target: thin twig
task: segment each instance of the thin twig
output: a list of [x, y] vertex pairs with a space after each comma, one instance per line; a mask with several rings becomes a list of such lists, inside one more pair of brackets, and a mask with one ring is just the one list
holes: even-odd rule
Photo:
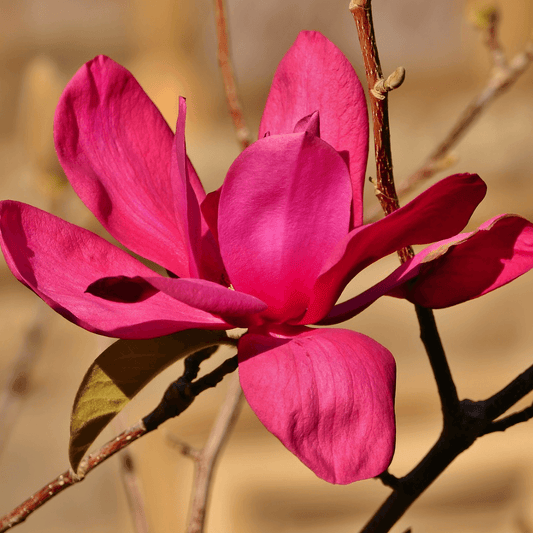
[[[149, 529], [146, 514], [144, 498], [137, 472], [135, 461], [132, 454], [129, 449], [123, 449], [120, 454], [120, 475], [127, 501], [135, 532], [138, 533], [148, 533]], [[123, 416], [124, 414], [120, 413], [112, 422], [115, 430], [120, 431], [125, 431]]]
[[228, 438], [231, 430], [237, 419], [242, 403], [242, 391], [239, 381], [238, 376], [234, 376], [230, 383], [226, 398], [215, 421], [205, 446], [195, 458], [195, 472], [193, 485], [192, 496], [187, 533], [203, 533], [206, 519], [206, 511], [210, 493], [211, 481], [218, 457], [221, 450]]
[[484, 433], [485, 434], [496, 432], [502, 432], [519, 423], [525, 422], [533, 418], [533, 405], [532, 405], [520, 411], [512, 414], [508, 416], [501, 419], [495, 421], [487, 427]]
[[[372, 21], [371, 0], [352, 0], [349, 8], [353, 15], [357, 30], [364, 61], [368, 85], [372, 95], [371, 101], [377, 176], [375, 186], [382, 210], [387, 215], [399, 208], [399, 204], [395, 189], [392, 167], [387, 101], [386, 92], [380, 97], [376, 96], [372, 90], [376, 85], [377, 81], [382, 78], [381, 69]], [[432, 311], [416, 306], [416, 310], [420, 325], [422, 338], [427, 351], [437, 384], [443, 413], [446, 422], [452, 419], [458, 408], [459, 402]], [[399, 250], [398, 254], [402, 263], [415, 255], [412, 246]]]
[[[507, 62], [497, 39], [497, 25], [499, 18], [495, 17], [489, 26], [487, 41], [493, 62], [493, 69], [485, 87], [463, 111], [452, 128], [419, 169], [397, 186], [398, 197], [402, 197], [411, 192], [420, 184], [433, 176], [438, 172], [447, 168], [456, 161], [450, 152], [464, 136], [475, 121], [489, 106], [495, 99], [506, 92], [520, 77], [526, 70], [533, 60], [533, 42], [528, 42], [523, 51], [515, 56], [511, 61]], [[380, 212], [379, 208], [372, 206], [366, 211], [366, 221], [371, 222], [379, 218]]]
[[525, 396], [533, 390], [533, 365], [518, 376], [503, 389], [489, 398], [485, 402], [485, 407], [487, 411], [487, 415], [492, 421], [503, 414]]
[[234, 73], [230, 57], [229, 46], [229, 36], [227, 21], [225, 4], [224, 0], [214, 0], [215, 17], [218, 46], [218, 51], [217, 55], [220, 68], [222, 74], [225, 91], [230, 114], [236, 131], [237, 138], [241, 145], [243, 150], [247, 148], [251, 143], [251, 136], [245, 122], [241, 105], [238, 96]]
[[384, 213], [389, 214], [399, 207], [393, 179], [389, 123], [388, 114], [388, 101], [386, 91], [379, 97], [374, 94], [376, 86], [383, 78], [375, 37], [372, 19], [371, 0], [352, 0], [349, 7], [355, 21], [364, 63], [368, 86], [370, 94], [371, 112], [374, 130], [375, 154], [377, 175], [376, 176], [376, 193]]
[[[29, 515], [55, 496], [67, 488], [83, 480], [87, 474], [113, 455], [144, 435], [152, 431], [168, 419], [179, 415], [191, 405], [196, 396], [220, 382], [226, 374], [234, 371], [237, 367], [236, 356], [228, 359], [212, 372], [192, 383], [185, 380], [183, 376], [169, 386], [160, 404], [148, 415], [136, 424], [106, 444], [96, 452], [91, 454], [83, 460], [78, 468], [78, 475], [69, 469], [38, 491], [32, 496], [9, 513], [0, 519], [0, 533], [2, 533], [26, 520]], [[184, 374], [197, 364], [198, 358], [194, 359], [195, 355], [191, 356], [194, 360]]]

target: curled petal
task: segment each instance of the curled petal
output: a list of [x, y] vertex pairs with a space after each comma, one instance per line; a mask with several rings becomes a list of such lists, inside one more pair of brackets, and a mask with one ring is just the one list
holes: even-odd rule
[[268, 132], [272, 135], [291, 133], [302, 118], [318, 111], [320, 115], [320, 137], [340, 152], [349, 152], [349, 164], [353, 193], [353, 205], [354, 227], [361, 225], [363, 209], [362, 196], [368, 149], [368, 120], [366, 102], [363, 89], [351, 64], [339, 49], [321, 34], [317, 32], [304, 31], [300, 33], [295, 42], [281, 61], [276, 71], [265, 107], [259, 131], [259, 139]]
[[206, 195], [205, 198], [201, 204], [201, 208], [203, 216], [216, 241], [218, 242], [218, 212], [221, 190], [220, 188]]
[[39, 209], [18, 202], [4, 201], [0, 203], [0, 244], [8, 266], [16, 277], [65, 318], [89, 331], [114, 337], [136, 339], [157, 337], [191, 328], [214, 329], [226, 329], [234, 327], [223, 319], [180, 302], [161, 292], [151, 295], [135, 303], [120, 303], [132, 297], [131, 286], [115, 295], [117, 301], [110, 301], [86, 292], [87, 287], [99, 279], [119, 276], [147, 278], [156, 275], [153, 271], [123, 251], [91, 232], [73, 225]]
[[278, 332], [251, 332], [242, 337], [239, 343], [239, 376], [246, 399], [265, 427], [318, 476], [332, 483], [345, 484], [376, 476], [386, 469], [392, 459], [395, 439], [394, 406], [395, 374], [395, 362], [390, 352], [371, 338], [349, 330], [331, 329], [287, 328]]
[[222, 257], [231, 282], [236, 290], [254, 295], [270, 307], [263, 315], [268, 320], [283, 321], [300, 316], [306, 309], [310, 293], [322, 266], [338, 241], [348, 233], [351, 195], [348, 171], [342, 157], [330, 146], [319, 138], [304, 132], [295, 134], [271, 136], [258, 141], [244, 151], [231, 166], [222, 188], [219, 207], [218, 233]]
[[132, 303], [145, 300], [160, 291], [177, 300], [197, 309], [219, 315], [236, 317], [247, 316], [263, 311], [267, 308], [266, 304], [250, 295], [234, 291], [213, 282], [197, 279], [175, 279], [156, 276], [128, 278], [124, 276], [109, 278], [104, 278], [92, 283], [88, 290], [90, 293], [105, 299]]
[[105, 56], [99, 56], [84, 65], [70, 81], [60, 99], [55, 115], [54, 132], [56, 150], [63, 169], [77, 194], [111, 235], [134, 252], [159, 264], [181, 276], [188, 276], [188, 245], [185, 230], [178, 220], [174, 208], [170, 169], [173, 134], [160, 113], [129, 71]]
[[184, 238], [187, 243], [188, 271], [186, 278], [204, 278], [220, 283], [224, 278], [224, 269], [216, 241], [200, 209], [200, 204], [206, 196], [202, 189], [198, 192], [198, 184], [201, 185], [186, 155], [185, 132], [186, 100], [180, 96], [179, 103], [179, 111], [174, 142], [174, 149], [172, 155], [171, 178], [176, 215], [184, 232]]
[[372, 263], [408, 245], [429, 243], [455, 235], [464, 228], [473, 212], [486, 193], [486, 184], [476, 174], [457, 174], [444, 179], [432, 186], [403, 207], [375, 223], [366, 225], [354, 230], [340, 242], [325, 264], [314, 288], [314, 293], [307, 313], [298, 323], [303, 324], [315, 323], [321, 320], [331, 309], [347, 283], [358, 273]]
[[402, 265], [386, 278], [358, 296], [335, 306], [319, 324], [325, 325], [336, 324], [348, 320], [362, 311], [381, 296], [388, 295], [407, 299], [428, 308], [442, 308], [452, 306], [483, 295], [515, 279], [533, 268], [533, 224], [521, 217], [506, 215], [501, 215], [484, 223], [474, 232], [460, 234], [433, 244]]
[[389, 291], [389, 295], [406, 298], [425, 307], [438, 308], [449, 307], [486, 294], [510, 282], [533, 268], [533, 224], [520, 216], [501, 215], [486, 222], [475, 232], [464, 234], [455, 243], [453, 240], [437, 243], [420, 253], [424, 255], [417, 278], [409, 284], [404, 283], [394, 290]]

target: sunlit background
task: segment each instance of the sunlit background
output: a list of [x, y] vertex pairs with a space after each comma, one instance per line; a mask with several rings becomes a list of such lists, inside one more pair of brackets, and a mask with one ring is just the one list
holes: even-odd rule
[[[0, 0], [0, 198], [25, 201], [103, 234], [97, 222], [70, 190], [62, 191], [62, 176], [53, 147], [52, 118], [62, 88], [83, 63], [101, 53], [127, 66], [174, 127], [179, 94], [188, 97], [187, 146], [191, 158], [208, 192], [218, 187], [239, 150], [227, 111], [217, 64], [212, 5], [209, 0]], [[408, 70], [405, 84], [390, 96], [392, 143], [397, 182], [411, 174], [448, 131], [463, 108], [485, 85], [491, 65], [480, 34], [470, 23], [471, 12], [480, 2], [421, 0], [374, 0], [374, 18], [385, 75], [401, 64]], [[42, 351], [36, 359], [25, 402], [10, 435], [0, 435], [5, 444], [0, 460], [0, 516], [67, 468], [69, 413], [76, 390], [85, 371], [107, 342], [63, 320], [12, 277], [2, 257], [0, 261], [0, 386], [4, 386], [27, 329], [38, 316], [46, 323]], [[246, 404], [222, 458], [215, 482], [207, 532], [354, 533], [366, 522], [390, 491], [372, 479], [341, 488], [319, 480], [263, 428]], [[474, 533], [533, 532], [533, 421], [484, 438], [456, 460], [440, 479], [417, 501], [393, 531]], [[479, 300], [435, 313], [461, 396], [477, 400], [492, 394], [532, 363], [533, 353], [533, 278], [531, 274]], [[302, 29], [319, 30], [339, 46], [364, 78], [355, 27], [346, 0], [228, 0], [233, 53], [246, 119], [255, 133], [276, 65]], [[488, 196], [472, 218], [472, 227], [502, 212], [520, 213], [533, 221], [533, 67], [505, 95], [494, 103], [457, 148], [458, 163], [447, 172], [478, 172], [489, 185]], [[390, 470], [399, 477], [410, 470], [436, 440], [440, 427], [439, 401], [410, 303], [384, 298], [347, 325], [378, 340], [394, 353], [398, 366], [397, 418], [398, 432], [397, 451]], [[164, 433], [172, 433], [195, 446], [202, 446], [225, 392], [226, 384], [202, 395], [187, 413], [131, 446], [145, 498], [151, 533], [184, 532], [193, 465], [170, 445]], [[58, 496], [20, 526], [20, 532], [134, 532], [118, 472], [119, 461], [115, 457], [94, 471], [82, 483]], [[532, 0], [501, 0], [501, 40], [510, 57], [522, 50], [533, 26]], [[149, 385], [126, 409], [126, 424], [132, 424], [156, 406], [167, 384], [182, 373], [178, 363]], [[357, 278], [350, 286], [352, 293], [369, 286], [397, 266], [397, 259], [391, 256]], [[214, 357], [211, 368], [230, 354], [222, 349]], [[117, 430], [108, 428], [98, 443], [110, 439]], [[368, 203], [374, 203], [371, 184], [367, 186]], [[375, 175], [371, 156], [367, 175]]]

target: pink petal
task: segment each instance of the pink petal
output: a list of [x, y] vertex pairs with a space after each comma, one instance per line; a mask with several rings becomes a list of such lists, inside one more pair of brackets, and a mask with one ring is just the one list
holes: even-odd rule
[[107, 301], [85, 292], [89, 285], [100, 278], [120, 276], [137, 277], [155, 276], [154, 272], [129, 255], [93, 233], [64, 221], [50, 214], [28, 205], [11, 201], [2, 201], [0, 205], [0, 244], [7, 263], [14, 275], [55, 310], [70, 321], [90, 331], [119, 338], [152, 338], [191, 328], [214, 329], [225, 329], [234, 327], [218, 317], [186, 305], [163, 293], [158, 293], [138, 303], [127, 304]]
[[[185, 98], [179, 97], [179, 113], [176, 128], [174, 147], [172, 155], [171, 177], [175, 206], [175, 211], [186, 236], [188, 247], [188, 273], [187, 278], [204, 278], [221, 284], [224, 279], [224, 269], [217, 243], [206, 222], [200, 209], [200, 201], [192, 179], [196, 175], [188, 173], [192, 165], [187, 164], [187, 160], [185, 144], [185, 127], [186, 105]], [[201, 200], [205, 200], [205, 192]]]
[[100, 279], [90, 285], [87, 292], [111, 301], [134, 302], [143, 301], [159, 291], [164, 293], [179, 301], [197, 309], [219, 315], [241, 317], [264, 311], [268, 306], [253, 296], [231, 290], [216, 283], [205, 280], [195, 279], [175, 279], [151, 275], [153, 276], [129, 278], [124, 276]]
[[460, 234], [433, 244], [420, 252], [412, 259], [403, 264], [386, 278], [359, 295], [334, 307], [320, 323], [324, 325], [336, 324], [348, 320], [362, 311], [377, 299], [385, 294], [406, 299], [432, 309], [452, 306], [483, 295], [515, 279], [533, 268], [533, 224], [521, 217], [506, 215], [501, 215], [484, 223], [474, 232]]
[[204, 219], [215, 238], [218, 243], [218, 212], [221, 190], [221, 186], [220, 188], [208, 194], [207, 195], [204, 200], [201, 204], [201, 208]]
[[259, 139], [269, 130], [271, 135], [291, 133], [300, 120], [316, 111], [320, 114], [320, 137], [339, 151], [349, 151], [349, 163], [353, 192], [354, 227], [362, 225], [362, 196], [368, 149], [368, 120], [364, 91], [351, 64], [337, 47], [320, 33], [306, 31], [301, 33], [279, 64], [274, 77], [261, 122], [259, 133]]
[[458, 304], [486, 294], [510, 282], [533, 268], [533, 224], [519, 216], [501, 215], [484, 223], [477, 231], [462, 235], [454, 242], [450, 240], [437, 243], [422, 252], [423, 256], [419, 275], [415, 281], [401, 286], [389, 293], [394, 296], [406, 298], [425, 307], [442, 308]]
[[314, 296], [310, 303], [308, 312], [298, 323], [303, 324], [317, 323], [329, 312], [347, 284], [355, 275], [375, 261], [406, 246], [414, 244], [425, 244], [457, 234], [467, 223], [472, 213], [485, 195], [486, 185], [476, 174], [457, 174], [444, 179], [435, 184], [403, 207], [377, 222], [363, 226], [352, 231], [336, 248], [325, 264], [314, 288]]
[[163, 266], [180, 276], [188, 276], [187, 237], [174, 212], [173, 193], [170, 177], [170, 169], [173, 135], [160, 113], [132, 75], [125, 69], [105, 56], [98, 56], [80, 69], [69, 83], [62, 95], [56, 111], [54, 127], [55, 144], [60, 162], [77, 194], [103, 225], [116, 239], [133, 251]]
[[231, 282], [236, 290], [253, 295], [269, 305], [269, 310], [262, 315], [268, 320], [284, 321], [299, 316], [305, 311], [312, 288], [324, 262], [338, 241], [348, 233], [351, 195], [349, 176], [345, 163], [335, 150], [319, 138], [306, 133], [265, 137], [253, 144], [238, 157], [231, 167], [222, 188], [219, 209], [219, 241], [222, 257]]
[[378, 475], [386, 469], [392, 459], [395, 437], [394, 404], [395, 376], [395, 364], [392, 353], [369, 337], [349, 330], [330, 329], [286, 328], [281, 332], [248, 333], [239, 341], [239, 376], [246, 399], [265, 427], [318, 476], [331, 483], [346, 484]]

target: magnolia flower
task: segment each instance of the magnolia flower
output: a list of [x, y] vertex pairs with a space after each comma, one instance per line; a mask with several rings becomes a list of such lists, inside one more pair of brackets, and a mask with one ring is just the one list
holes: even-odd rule
[[[130, 250], [166, 268], [170, 277], [159, 275], [122, 250], [94, 234], [29, 205], [8, 200], [0, 203], [1, 246], [9, 267], [16, 277], [67, 319], [92, 332], [122, 338], [153, 338], [189, 328], [220, 329], [249, 328], [238, 344], [240, 380], [248, 402], [267, 429], [316, 474], [327, 481], [344, 484], [380, 474], [392, 460], [395, 438], [394, 410], [395, 362], [389, 351], [369, 337], [345, 329], [311, 328], [309, 324], [335, 324], [355, 315], [383, 294], [402, 297], [429, 307], [446, 307], [480, 296], [518, 277], [533, 266], [533, 225], [520, 217], [505, 215], [492, 219], [474, 232], [458, 235], [485, 194], [485, 185], [477, 175], [459, 174], [442, 180], [396, 212], [373, 224], [362, 225], [362, 195], [368, 148], [368, 124], [364, 94], [353, 68], [343, 54], [318, 32], [303, 32], [278, 66], [266, 104], [257, 141], [234, 161], [221, 188], [207, 196], [185, 152], [185, 101], [181, 98], [175, 136], [130, 72], [103, 55], [85, 64], [66, 87], [57, 108], [54, 130], [58, 157], [73, 188], [110, 234]], [[361, 269], [407, 245], [434, 243], [362, 295], [335, 305], [345, 286]]]

